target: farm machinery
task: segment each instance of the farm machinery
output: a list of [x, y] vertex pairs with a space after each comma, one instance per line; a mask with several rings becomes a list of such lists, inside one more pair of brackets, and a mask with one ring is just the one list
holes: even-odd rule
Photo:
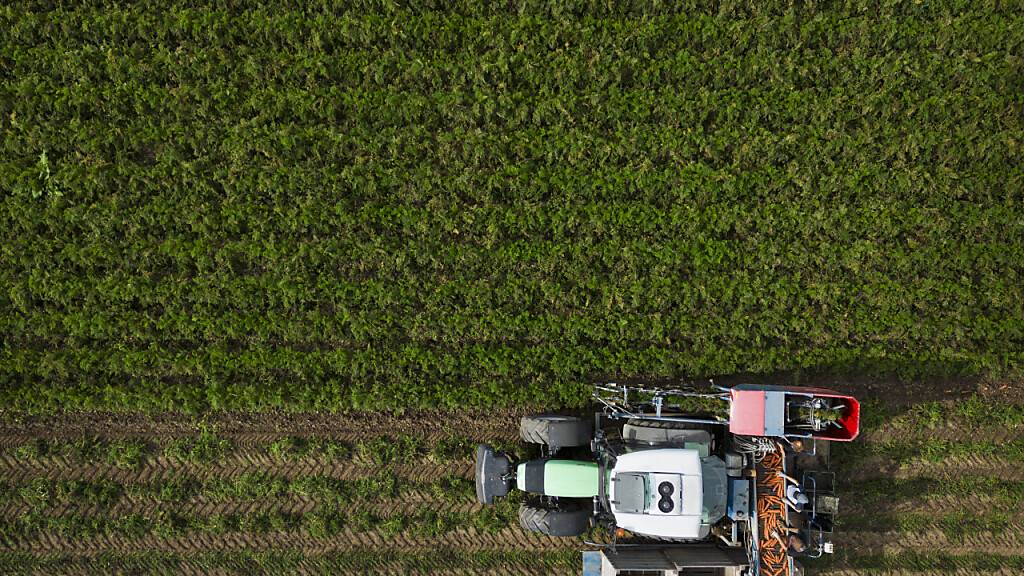
[[490, 504], [516, 490], [524, 493], [518, 516], [523, 529], [552, 536], [600, 535], [591, 528], [603, 526], [605, 536], [586, 541], [595, 549], [584, 553], [584, 575], [602, 576], [644, 569], [654, 574], [717, 574], [734, 576], [791, 575], [801, 570], [798, 560], [832, 553], [831, 533], [838, 507], [834, 474], [829, 471], [829, 442], [854, 440], [859, 432], [860, 407], [855, 398], [826, 389], [745, 384], [727, 388], [711, 385], [707, 391], [609, 383], [593, 387], [594, 416], [547, 414], [521, 418], [520, 439], [536, 448], [536, 458], [522, 460], [483, 444], [476, 452], [476, 490], [479, 503]]

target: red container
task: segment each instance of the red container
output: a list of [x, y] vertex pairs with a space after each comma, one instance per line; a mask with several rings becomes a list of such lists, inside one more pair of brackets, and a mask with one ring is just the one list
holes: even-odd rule
[[[860, 404], [854, 397], [842, 394], [829, 389], [788, 386], [779, 386], [745, 384], [734, 387], [730, 391], [731, 406], [730, 413], [730, 432], [741, 435], [764, 436], [807, 437], [825, 440], [850, 441], [856, 438], [859, 433]], [[786, 407], [791, 400], [814, 397], [835, 399], [845, 406], [838, 421], [839, 427], [816, 432], [808, 430], [795, 430], [791, 427], [787, 427], [785, 419]]]

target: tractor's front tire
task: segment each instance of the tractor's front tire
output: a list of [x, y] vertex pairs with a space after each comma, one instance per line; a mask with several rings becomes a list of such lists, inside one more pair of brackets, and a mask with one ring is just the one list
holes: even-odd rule
[[590, 528], [591, 511], [583, 507], [575, 506], [564, 508], [544, 508], [521, 504], [519, 511], [519, 521], [522, 528], [526, 530], [551, 536], [570, 537], [582, 535]]
[[520, 427], [520, 436], [523, 442], [546, 445], [554, 449], [589, 445], [593, 432], [591, 424], [587, 421], [581, 418], [573, 416], [551, 415], [536, 415], [521, 418]]

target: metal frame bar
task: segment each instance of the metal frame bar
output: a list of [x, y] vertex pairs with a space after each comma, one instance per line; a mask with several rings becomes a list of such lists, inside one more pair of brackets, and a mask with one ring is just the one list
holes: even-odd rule
[[[805, 471], [802, 476], [801, 481], [801, 488], [811, 496], [811, 508], [806, 528], [807, 534], [809, 540], [814, 539], [814, 554], [806, 554], [810, 558], [819, 558], [824, 555], [823, 549], [823, 545], [826, 541], [825, 536], [825, 532], [821, 526], [817, 521], [817, 497], [819, 493], [817, 483], [817, 477], [818, 473], [831, 475], [833, 489], [827, 492], [823, 492], [824, 495], [834, 494], [835, 479], [835, 473], [830, 471], [826, 472], [819, 472]], [[817, 537], [814, 538], [813, 528], [817, 528]]]
[[[664, 402], [667, 396], [715, 399], [729, 403], [729, 392], [703, 393], [677, 389], [661, 389], [645, 388], [640, 386], [620, 385], [614, 382], [601, 384], [595, 384], [592, 398], [604, 407], [604, 412], [611, 419], [639, 419], [643, 420], [716, 425], [727, 425], [729, 421], [723, 418], [694, 418], [679, 416], [663, 416], [663, 408], [673, 406]], [[629, 397], [630, 393], [639, 394], [648, 394], [652, 396], [649, 401], [645, 400], [641, 405], [634, 406]], [[638, 409], [644, 404], [653, 405], [654, 413]], [[621, 400], [608, 398], [601, 393], [621, 394]], [[727, 391], [724, 387], [714, 386], [716, 390]]]

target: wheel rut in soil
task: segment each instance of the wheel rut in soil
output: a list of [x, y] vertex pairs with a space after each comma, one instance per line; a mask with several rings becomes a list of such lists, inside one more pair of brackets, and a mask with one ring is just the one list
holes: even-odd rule
[[581, 543], [524, 532], [519, 527], [509, 527], [493, 533], [470, 529], [461, 529], [435, 536], [413, 536], [406, 534], [391, 535], [377, 531], [361, 532], [346, 529], [336, 535], [326, 538], [317, 538], [302, 530], [283, 533], [258, 533], [216, 534], [198, 533], [169, 537], [150, 535], [139, 537], [108, 535], [85, 538], [72, 538], [49, 534], [0, 544], [0, 550], [39, 553], [71, 552], [80, 553], [95, 553], [106, 551], [127, 554], [144, 550], [181, 553], [230, 550], [263, 550], [279, 548], [306, 554], [316, 554], [374, 548], [409, 552], [434, 550], [440, 547], [469, 551], [492, 550], [558, 550]]
[[275, 459], [264, 463], [243, 459], [235, 462], [228, 461], [207, 465], [200, 465], [168, 461], [150, 463], [134, 468], [127, 468], [109, 464], [71, 465], [55, 466], [45, 462], [31, 462], [18, 466], [0, 468], [0, 480], [13, 484], [23, 483], [34, 478], [45, 478], [51, 480], [99, 480], [106, 479], [126, 483], [142, 483], [163, 481], [187, 477], [203, 480], [215, 478], [229, 479], [249, 475], [266, 475], [290, 480], [313, 476], [322, 476], [342, 480], [355, 480], [389, 472], [399, 477], [413, 478], [426, 482], [451, 476], [472, 479], [474, 472], [473, 460], [461, 459], [438, 463], [423, 459], [399, 464], [377, 465], [368, 463], [330, 462], [314, 459], [307, 459], [284, 462]]
[[138, 513], [150, 515], [170, 511], [187, 516], [208, 517], [216, 515], [266, 513], [305, 514], [314, 512], [326, 506], [337, 506], [349, 511], [356, 509], [373, 513], [382, 519], [406, 513], [412, 510], [468, 514], [481, 511], [485, 507], [470, 499], [453, 502], [420, 492], [399, 495], [404, 506], [398, 509], [391, 501], [368, 501], [342, 502], [335, 505], [311, 498], [288, 496], [277, 496], [254, 499], [236, 499], [215, 501], [196, 498], [182, 502], [163, 502], [153, 499], [143, 499], [131, 501], [122, 500], [110, 506], [86, 505], [67, 503], [52, 505], [41, 509], [22, 502], [8, 502], [0, 506], [0, 517], [13, 518], [32, 513], [55, 518], [72, 514], [96, 517], [121, 517], [133, 513]]
[[[51, 561], [33, 570], [28, 568], [23, 573], [45, 576], [93, 576], [98, 573], [110, 572], [121, 574], [151, 573], [156, 574], [172, 573], [190, 576], [238, 576], [260, 573], [250, 559], [220, 560], [220, 567], [211, 567], [208, 562], [191, 554], [172, 555], [170, 561], [136, 560], [131, 562], [111, 563], [109, 558], [93, 553], [63, 554], [58, 565]], [[275, 574], [300, 575], [331, 575], [355, 573], [365, 573], [368, 568], [372, 574], [406, 576], [410, 574], [410, 561], [387, 554], [381, 554], [361, 566], [363, 570], [357, 570], [349, 563], [333, 554], [321, 555], [312, 555], [302, 558], [289, 557], [285, 565], [270, 572]], [[433, 555], [433, 557], [418, 557], [412, 565], [416, 571], [422, 571], [441, 576], [523, 576], [537, 574], [550, 574], [549, 569], [539, 564], [532, 558], [504, 557], [499, 566], [457, 566], [458, 557]], [[0, 557], [0, 568], [3, 561]]]
[[284, 437], [313, 437], [354, 442], [368, 438], [407, 434], [429, 442], [460, 435], [480, 442], [516, 439], [519, 418], [532, 410], [524, 409], [444, 411], [415, 411], [400, 415], [375, 413], [327, 414], [274, 412], [258, 413], [213, 413], [200, 418], [184, 414], [168, 413], [147, 414], [86, 412], [36, 416], [0, 412], [0, 447], [4, 448], [17, 445], [33, 439], [71, 440], [86, 437], [113, 439], [140, 439], [155, 441], [162, 439], [194, 436], [202, 425], [215, 430], [218, 437], [226, 438], [239, 445], [256, 445], [269, 443]]

